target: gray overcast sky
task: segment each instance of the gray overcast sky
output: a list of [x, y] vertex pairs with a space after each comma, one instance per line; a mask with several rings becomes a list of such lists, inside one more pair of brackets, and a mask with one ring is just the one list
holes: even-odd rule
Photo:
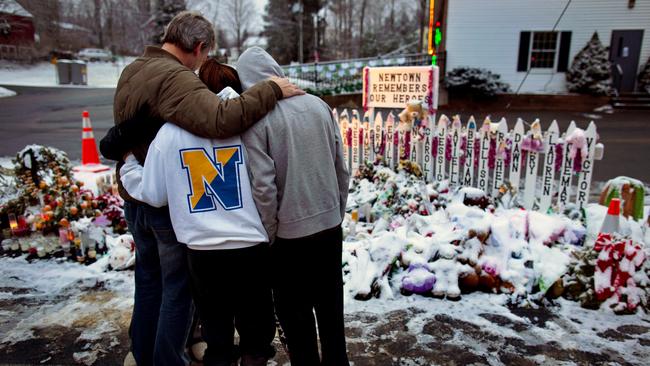
[[[206, 9], [214, 9], [214, 5], [220, 3], [214, 0], [186, 0], [187, 3], [190, 9], [195, 9], [204, 12], [209, 12], [211, 11]], [[255, 4], [256, 12], [258, 18], [254, 23], [257, 28], [256, 31], [261, 31], [263, 26], [263, 22], [262, 15], [263, 17], [265, 7], [269, 0], [253, 0], [253, 4]], [[212, 16], [212, 14], [206, 14], [208, 16]]]
[[254, 0], [257, 6], [257, 12], [259, 19], [259, 23], [257, 24], [262, 24], [263, 21], [262, 16], [263, 16], [265, 7], [268, 1], [269, 0]]

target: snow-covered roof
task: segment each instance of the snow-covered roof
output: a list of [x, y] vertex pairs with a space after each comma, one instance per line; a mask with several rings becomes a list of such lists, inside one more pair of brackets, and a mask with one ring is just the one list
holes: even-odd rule
[[28, 17], [34, 17], [30, 13], [23, 8], [19, 3], [13, 0], [5, 0], [0, 3], [0, 13], [5, 13], [19, 16]]

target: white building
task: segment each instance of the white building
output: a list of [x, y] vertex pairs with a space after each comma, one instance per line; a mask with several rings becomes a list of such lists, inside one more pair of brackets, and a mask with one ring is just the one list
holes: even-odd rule
[[525, 93], [566, 93], [565, 72], [575, 56], [587, 43], [596, 31], [604, 46], [610, 46], [610, 59], [621, 69], [620, 91], [633, 91], [638, 73], [650, 56], [650, 0], [572, 0], [558, 24], [555, 32], [550, 33], [570, 0], [448, 0], [447, 4], [446, 31], [446, 67], [448, 71], [461, 66], [484, 68], [501, 75], [502, 80], [510, 84], [515, 91], [529, 69], [529, 74], [520, 92]]

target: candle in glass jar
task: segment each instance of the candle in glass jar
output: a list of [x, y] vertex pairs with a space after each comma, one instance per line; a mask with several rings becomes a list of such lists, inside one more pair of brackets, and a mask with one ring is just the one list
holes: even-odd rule
[[10, 228], [13, 233], [18, 227], [17, 219], [16, 218], [15, 214], [11, 213], [8, 214]]

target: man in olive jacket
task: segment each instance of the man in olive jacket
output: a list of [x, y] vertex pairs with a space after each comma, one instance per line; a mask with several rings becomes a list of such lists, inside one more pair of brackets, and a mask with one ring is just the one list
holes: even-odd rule
[[[305, 93], [285, 79], [275, 78], [262, 81], [249, 89], [237, 99], [221, 100], [202, 83], [195, 73], [216, 43], [211, 23], [197, 13], [183, 12], [172, 19], [165, 32], [162, 47], [147, 47], [144, 54], [125, 68], [119, 79], [114, 100], [114, 117], [122, 151], [102, 141], [100, 148], [105, 157], [118, 161], [118, 173], [124, 152], [130, 150], [142, 165], [157, 129], [167, 120], [198, 136], [209, 138], [225, 138], [242, 133], [271, 110], [281, 98]], [[193, 314], [184, 244], [178, 242], [174, 233], [167, 208], [154, 208], [131, 198], [123, 188], [118, 177], [120, 194], [125, 200], [125, 216], [136, 245], [135, 296], [131, 327], [132, 351], [138, 365], [186, 365], [190, 362], [184, 350]], [[135, 120], [139, 123], [121, 123]]]

